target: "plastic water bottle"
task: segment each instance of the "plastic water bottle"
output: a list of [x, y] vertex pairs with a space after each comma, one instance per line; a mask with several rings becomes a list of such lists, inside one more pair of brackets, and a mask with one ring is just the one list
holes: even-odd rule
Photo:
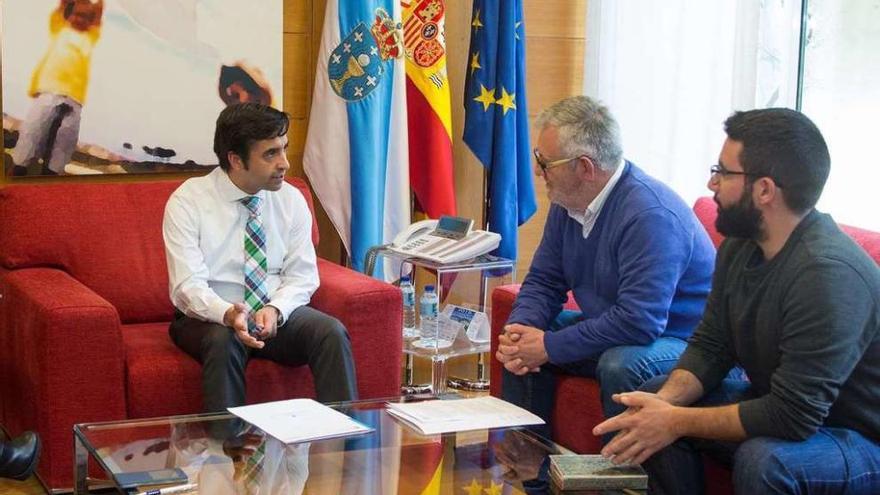
[[410, 339], [419, 335], [416, 326], [416, 311], [415, 290], [412, 284], [409, 276], [403, 276], [400, 280], [400, 289], [402, 293], [403, 305], [403, 338]]
[[438, 332], [438, 298], [433, 285], [426, 285], [422, 296], [420, 300], [420, 339], [423, 345], [433, 345], [432, 343], [436, 341]]

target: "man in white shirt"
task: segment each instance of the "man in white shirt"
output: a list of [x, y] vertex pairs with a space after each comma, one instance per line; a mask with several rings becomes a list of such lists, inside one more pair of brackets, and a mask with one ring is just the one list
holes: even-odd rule
[[219, 114], [213, 146], [221, 166], [205, 176], [187, 180], [168, 198], [163, 225], [171, 299], [177, 310], [168, 332], [175, 344], [202, 364], [203, 408], [207, 413], [245, 404], [245, 368], [250, 357], [266, 358], [290, 366], [308, 364], [313, 374], [318, 401], [327, 402], [357, 399], [356, 378], [349, 336], [340, 321], [306, 305], [319, 284], [314, 247], [311, 238], [312, 216], [303, 195], [283, 179], [290, 165], [286, 159], [288, 115], [265, 105], [247, 103], [229, 106]]

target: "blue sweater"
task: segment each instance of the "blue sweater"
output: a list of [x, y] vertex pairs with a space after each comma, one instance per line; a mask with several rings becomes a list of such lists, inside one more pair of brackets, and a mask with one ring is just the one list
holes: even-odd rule
[[560, 311], [570, 289], [586, 318], [577, 324], [544, 335], [544, 343], [551, 363], [562, 364], [598, 357], [605, 349], [622, 345], [646, 345], [661, 336], [687, 339], [700, 319], [711, 284], [715, 251], [710, 239], [693, 212], [675, 192], [627, 161], [620, 179], [608, 197], [589, 236], [584, 240], [581, 225], [570, 217], [565, 209], [555, 204], [551, 206], [542, 238], [508, 321], [546, 329]]

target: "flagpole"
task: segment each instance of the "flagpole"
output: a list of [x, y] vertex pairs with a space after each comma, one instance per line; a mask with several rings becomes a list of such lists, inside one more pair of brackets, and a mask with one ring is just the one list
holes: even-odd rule
[[[483, 194], [483, 207], [482, 230], [488, 230], [489, 194], [489, 189], [491, 168], [484, 167], [482, 190]], [[478, 354], [477, 369], [477, 379], [473, 386], [480, 390], [488, 390], [490, 384], [488, 375], [486, 369], [484, 353]], [[482, 307], [484, 313], [487, 306], [487, 278], [481, 274], [480, 281], [480, 295]]]
[[488, 230], [489, 199], [489, 189], [491, 169], [487, 167], [483, 167], [482, 182], [483, 205], [482, 216], [482, 230]]

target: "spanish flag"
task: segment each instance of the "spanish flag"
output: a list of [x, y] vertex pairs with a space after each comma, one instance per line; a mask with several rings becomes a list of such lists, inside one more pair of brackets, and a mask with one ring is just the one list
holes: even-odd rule
[[410, 183], [416, 197], [418, 205], [430, 218], [456, 214], [454, 188], [451, 131], [451, 109], [449, 83], [447, 76], [444, 20], [446, 7], [444, 0], [402, 0], [403, 41], [405, 49], [406, 95], [408, 118], [409, 161]]

